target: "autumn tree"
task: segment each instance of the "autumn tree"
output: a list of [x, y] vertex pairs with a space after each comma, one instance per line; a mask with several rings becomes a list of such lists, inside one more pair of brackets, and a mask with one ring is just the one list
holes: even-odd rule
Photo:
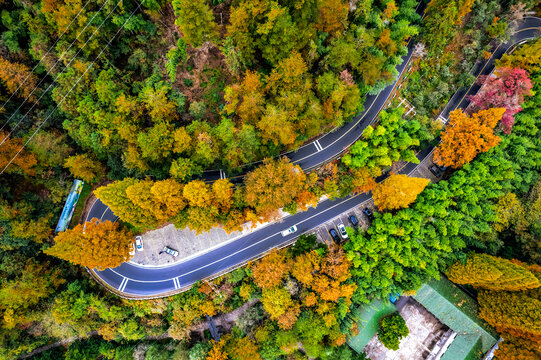
[[353, 193], [360, 193], [372, 191], [377, 185], [376, 180], [375, 182], [375, 177], [381, 175], [381, 171], [379, 168], [371, 169], [365, 167], [355, 170], [353, 173], [353, 184], [354, 188]]
[[[94, 192], [97, 198], [110, 208], [113, 213], [121, 219], [135, 226], [150, 226], [155, 223], [155, 219], [149, 211], [144, 209], [140, 205], [143, 200], [143, 196], [147, 196], [147, 202], [150, 203], [148, 191], [150, 191], [151, 185], [147, 183], [139, 184], [139, 180], [131, 178], [127, 178], [121, 181], [117, 181], [107, 185], [97, 188]], [[132, 200], [128, 194], [128, 189], [135, 185], [139, 188], [146, 184], [144, 193], [140, 194], [133, 190], [133, 194], [137, 196], [136, 201]]]
[[225, 341], [223, 339], [217, 342], [213, 340], [212, 343], [212, 348], [208, 353], [206, 357], [206, 360], [227, 360], [228, 356], [227, 357], [227, 353], [225, 353], [223, 349], [225, 345]]
[[265, 289], [272, 288], [279, 285], [288, 272], [290, 268], [288, 253], [284, 251], [279, 251], [273, 250], [271, 253], [265, 256], [259, 261], [252, 266], [252, 273], [255, 283], [261, 288]]
[[[5, 168], [5, 173], [21, 173], [27, 175], [35, 175], [35, 170], [34, 168], [37, 164], [37, 158], [31, 153], [24, 149], [17, 155], [17, 154], [24, 144], [23, 139], [10, 137], [7, 132], [0, 130], [0, 149], [0, 172]], [[10, 161], [12, 161], [9, 166]]]
[[445, 129], [441, 136], [441, 142], [436, 149], [434, 153], [434, 161], [440, 165], [451, 166], [456, 168], [460, 167], [474, 159], [478, 153], [485, 152], [500, 142], [500, 138], [494, 134], [493, 129], [506, 111], [504, 108], [494, 108], [496, 109], [483, 110], [476, 113], [469, 117], [459, 109], [453, 111], [450, 115], [449, 123]]
[[328, 1], [318, 1], [319, 16], [317, 26], [318, 30], [327, 32], [331, 34], [340, 33], [338, 32], [342, 31], [347, 23], [348, 5], [346, 1], [340, 0], [332, 0]]
[[289, 308], [294, 305], [294, 301], [292, 300], [291, 296], [283, 287], [275, 286], [275, 287], [264, 289], [262, 294], [261, 301], [266, 312], [270, 315], [271, 319], [277, 319], [284, 314], [285, 314], [288, 309]]
[[226, 213], [230, 208], [232, 204], [233, 198], [233, 184], [227, 179], [219, 179], [212, 184], [213, 202], [215, 206], [219, 208], [222, 213]]
[[492, 108], [505, 108], [506, 110], [501, 119], [501, 123], [503, 130], [506, 134], [510, 134], [514, 121], [514, 115], [522, 110], [521, 105], [524, 101], [524, 96], [531, 95], [532, 84], [527, 71], [519, 68], [501, 68], [497, 70], [497, 76], [489, 76], [478, 79], [479, 83], [483, 85], [478, 93], [469, 97], [473, 110], [484, 110]]
[[66, 159], [65, 164], [64, 164], [75, 178], [79, 178], [86, 182], [92, 183], [93, 182], [98, 181], [103, 177], [104, 173], [104, 169], [100, 162], [92, 159], [88, 154], [82, 154], [80, 155], [72, 156]]
[[523, 267], [505, 259], [496, 257], [486, 254], [475, 254], [467, 260], [465, 264], [458, 262], [449, 268], [446, 273], [450, 280], [456, 283], [470, 285], [488, 290], [499, 290], [516, 291], [536, 288], [540, 286], [539, 280], [529, 271]]
[[498, 69], [503, 68], [514, 69], [518, 68], [523, 69], [532, 74], [540, 70], [541, 70], [541, 38], [539, 38], [531, 43], [527, 43], [521, 46], [520, 48], [509, 54], [505, 53], [502, 58], [496, 60], [496, 65]]
[[175, 0], [172, 2], [176, 17], [175, 23], [183, 34], [183, 38], [186, 43], [191, 45], [196, 48], [207, 42], [215, 42], [219, 36], [217, 24], [215, 22], [214, 15], [208, 6], [206, 0], [195, 1], [185, 0]]
[[[35, 91], [33, 94], [33, 91], [37, 84], [37, 76], [31, 73], [30, 69], [25, 65], [11, 62], [0, 56], [0, 79], [2, 83], [7, 90], [9, 94], [17, 94], [17, 97], [24, 100], [28, 97], [28, 100], [32, 102], [36, 100]], [[0, 109], [1, 113], [4, 109]]]
[[231, 360], [261, 360], [261, 356], [259, 353], [259, 348], [258, 344], [248, 337], [241, 337], [239, 338], [235, 338], [231, 340], [226, 344], [225, 349], [228, 355]]
[[488, 291], [484, 290], [479, 293], [478, 299], [480, 306], [479, 316], [501, 333], [508, 333], [516, 337], [523, 338], [539, 342], [541, 339], [541, 313], [539, 310], [541, 307], [541, 301], [539, 298], [539, 288], [533, 290], [513, 292], [503, 291]]
[[96, 220], [78, 225], [74, 228], [60, 233], [55, 237], [55, 245], [45, 250], [44, 252], [75, 264], [93, 268], [101, 269], [120, 266], [119, 265], [130, 258], [129, 253], [133, 245], [133, 239], [131, 235], [127, 230], [121, 229], [118, 223], [114, 223], [107, 221], [99, 223]]
[[258, 215], [265, 219], [270, 219], [275, 212], [280, 208], [291, 202], [299, 193], [303, 189], [306, 176], [299, 166], [291, 164], [286, 157], [276, 161], [270, 160], [266, 160], [264, 164], [246, 176], [245, 184], [246, 193], [245, 198], [249, 206], [254, 207]]
[[265, 100], [265, 91], [263, 79], [262, 80], [260, 74], [251, 71], [247, 71], [242, 82], [239, 84], [234, 84], [226, 87], [224, 97], [226, 101], [225, 112], [237, 114], [244, 123], [255, 124], [263, 112]]
[[423, 190], [430, 181], [429, 179], [419, 178], [412, 178], [405, 175], [399, 175], [393, 174], [388, 179], [383, 182], [378, 184], [373, 191], [373, 197], [375, 205], [381, 210], [393, 210], [408, 207], [408, 205], [412, 203]]

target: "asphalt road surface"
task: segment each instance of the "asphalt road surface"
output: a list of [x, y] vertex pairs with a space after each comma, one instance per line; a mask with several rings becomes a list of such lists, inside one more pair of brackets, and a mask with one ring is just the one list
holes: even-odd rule
[[[286, 217], [281, 221], [237, 239], [214, 250], [192, 259], [165, 267], [157, 268], [141, 267], [131, 263], [123, 263], [118, 267], [101, 271], [90, 270], [91, 274], [100, 282], [115, 293], [125, 297], [143, 299], [170, 295], [187, 288], [197, 281], [219, 274], [260, 256], [273, 248], [284, 244], [330, 219], [348, 211], [372, 196], [364, 193], [340, 199], [323, 201], [316, 207], [295, 215]], [[328, 161], [339, 155], [359, 138], [366, 127], [374, 121], [392, 92], [395, 84], [391, 84], [377, 95], [367, 97], [364, 111], [352, 121], [291, 153], [286, 154], [293, 162], [308, 170]], [[509, 41], [498, 46], [488, 60], [475, 66], [472, 73], [477, 77], [490, 74], [494, 68], [494, 60], [499, 58], [513, 46], [528, 39], [536, 37], [541, 29], [541, 18], [527, 17]], [[457, 108], [466, 108], [469, 103], [467, 95], [475, 94], [479, 89], [479, 85], [474, 84], [468, 88], [461, 89], [452, 97], [441, 115], [446, 119], [451, 111]], [[87, 217], [87, 221], [94, 219], [115, 221], [119, 218], [99, 200], [95, 201]], [[408, 50], [397, 70], [402, 74], [412, 54], [414, 43], [410, 42]], [[280, 232], [295, 224], [299, 230], [295, 233], [284, 238]], [[207, 172], [207, 180], [211, 181], [225, 176], [222, 171]], [[416, 169], [417, 164], [409, 163], [398, 172], [407, 175]], [[431, 153], [433, 147], [427, 147], [416, 156], [421, 161]]]

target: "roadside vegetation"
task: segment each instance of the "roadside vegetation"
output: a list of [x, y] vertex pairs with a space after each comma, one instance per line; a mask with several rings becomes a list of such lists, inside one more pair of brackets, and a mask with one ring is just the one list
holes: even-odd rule
[[[481, 317], [505, 337], [495, 358], [538, 358], [541, 334], [539, 314], [541, 211], [541, 90], [540, 39], [533, 40], [499, 60], [494, 75], [478, 80], [484, 84], [467, 109], [451, 112], [449, 125], [442, 130], [434, 119], [458, 87], [474, 82], [468, 71], [491, 53], [530, 11], [539, 11], [534, 1], [431, 0], [421, 23], [414, 0], [378, 1], [156, 0], [133, 2], [50, 0], [0, 1], [0, 172], [0, 359], [10, 360], [64, 339], [67, 345], [39, 352], [33, 359], [149, 359], [365, 359], [347, 346], [346, 341], [358, 332], [358, 311], [370, 301], [413, 290], [443, 273], [478, 296]], [[104, 290], [81, 267], [114, 267], [129, 258], [132, 234], [170, 223], [202, 232], [220, 225], [229, 232], [279, 218], [279, 209], [293, 214], [315, 205], [324, 194], [330, 199], [371, 191], [379, 211], [368, 230], [348, 229], [350, 240], [343, 245], [317, 244], [313, 235], [301, 236], [294, 246], [280, 250], [216, 279], [196, 283], [189, 291], [163, 299], [137, 301], [122, 299]], [[308, 173], [278, 155], [352, 119], [362, 110], [365, 94], [376, 93], [397, 78], [395, 67], [406, 52], [406, 41], [414, 35], [420, 44], [400, 94], [416, 107], [408, 117], [402, 107], [386, 108], [342, 157]], [[96, 187], [95, 194], [120, 217], [121, 223], [72, 224], [72, 228], [55, 236], [53, 230], [74, 177]], [[395, 173], [402, 163], [419, 163], [416, 154], [430, 144], [436, 145], [434, 161], [449, 168], [444, 179], [436, 183]], [[390, 318], [382, 322], [382, 335], [391, 349], [408, 330]], [[231, 176], [249, 168], [244, 179], [222, 179], [209, 184], [198, 178], [208, 169], [223, 169]], [[224, 316], [221, 341], [211, 340], [205, 316]]]

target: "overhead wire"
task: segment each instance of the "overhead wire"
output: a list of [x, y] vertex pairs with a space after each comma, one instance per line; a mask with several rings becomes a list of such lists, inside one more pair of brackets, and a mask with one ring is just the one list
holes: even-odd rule
[[[86, 24], [82, 31], [78, 34], [76, 38], [70, 45], [62, 54], [51, 68], [47, 72], [39, 82], [32, 90], [30, 93], [6, 121], [0, 129], [1, 132], [9, 123], [15, 114], [17, 114], [22, 107], [30, 98], [50, 73], [62, 59], [67, 52], [71, 49], [74, 44], [84, 32], [87, 28], [93, 21], [103, 8], [110, 0], [107, 0], [94, 15], [90, 21]], [[16, 90], [4, 104], [1, 108], [5, 108], [5, 107], [9, 101], [17, 91], [32, 74], [35, 69], [39, 66], [39, 64], [43, 59], [58, 42], [67, 30], [67, 28], [62, 35], [57, 39], [55, 43], [40, 60], [35, 66], [31, 73], [30, 73]], [[85, 5], [79, 12], [80, 13], [86, 6], [91, 1], [88, 1]], [[72, 21], [72, 23], [79, 16], [77, 15]], [[50, 87], [50, 86], [43, 92], [46, 93]], [[35, 102], [37, 103], [41, 98], [43, 95]], [[68, 65], [73, 61], [73, 57], [72, 59]], [[60, 75], [64, 72], [62, 71]], [[86, 44], [82, 47], [86, 46]]]
[[141, 7], [142, 3], [138, 2], [138, 6], [131, 12], [130, 16], [126, 19], [122, 25], [114, 35], [107, 42], [100, 52], [75, 83], [64, 96], [56, 106], [49, 114], [40, 124], [31, 136], [27, 140], [14, 156], [11, 159], [2, 170], [0, 173], [1, 176], [5, 171], [13, 162], [26, 146], [33, 138], [42, 127], [59, 107], [78, 84], [81, 80], [92, 67], [105, 50], [122, 30], [127, 23], [133, 16], [137, 10]]
[[[99, 30], [107, 20], [111, 14], [115, 11], [119, 4], [118, 2], [101, 24], [99, 26], [92, 34], [83, 45], [72, 58], [68, 64], [67, 64], [65, 69], [59, 74], [41, 95], [38, 99], [30, 108], [21, 118], [17, 123], [4, 138], [0, 143], [0, 146], [9, 138], [22, 122], [34, 108], [38, 103], [41, 99], [54, 84], [58, 79], [64, 73], [68, 67], [75, 59], [88, 43], [94, 36]], [[22, 103], [18, 109], [14, 112], [10, 118], [6, 123], [8, 123], [14, 115], [19, 110], [22, 105]]]
[[[69, 29], [74, 22], [90, 2], [90, 0], [88, 0], [86, 3], [79, 11], [59, 37], [57, 39], [53, 45], [51, 46], [34, 67], [24, 80], [20, 83], [18, 87], [4, 103], [1, 107], [0, 110], [4, 109], [7, 104], [15, 94], [24, 84], [37, 68], [43, 60], [57, 44], [64, 35]], [[5, 127], [2, 126], [1, 130]]]

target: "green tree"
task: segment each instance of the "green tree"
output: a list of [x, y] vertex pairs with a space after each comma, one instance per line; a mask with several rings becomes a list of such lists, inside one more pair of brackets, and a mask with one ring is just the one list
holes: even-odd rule
[[399, 348], [400, 340], [405, 337], [409, 335], [409, 330], [404, 319], [402, 317], [398, 312], [382, 317], [379, 321], [378, 338], [382, 343], [385, 347], [391, 350], [398, 350]]
[[214, 15], [205, 0], [192, 1], [186, 0], [175, 0], [172, 2], [176, 17], [175, 23], [183, 34], [183, 38], [186, 43], [196, 48], [207, 42], [215, 42], [219, 36], [217, 24], [215, 22]]

